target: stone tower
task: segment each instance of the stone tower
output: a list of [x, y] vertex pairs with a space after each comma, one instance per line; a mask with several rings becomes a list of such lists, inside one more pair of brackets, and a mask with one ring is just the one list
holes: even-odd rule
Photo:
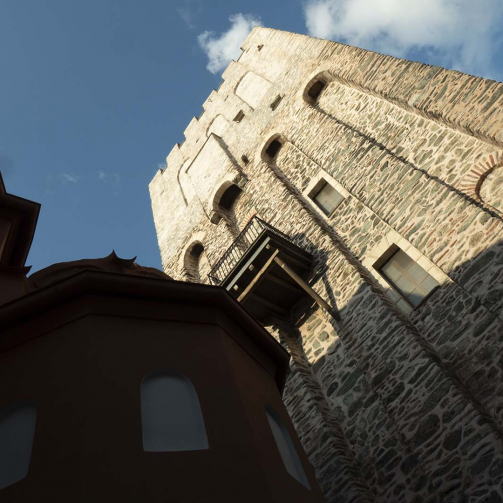
[[176, 279], [222, 285], [291, 352], [291, 371], [283, 398], [328, 502], [503, 502], [503, 200], [503, 84], [310, 37], [258, 27], [246, 39], [241, 57], [224, 71], [222, 85], [207, 98], [200, 118], [194, 118], [185, 131], [185, 141], [169, 152], [166, 169], [157, 173], [149, 187], [164, 270]]

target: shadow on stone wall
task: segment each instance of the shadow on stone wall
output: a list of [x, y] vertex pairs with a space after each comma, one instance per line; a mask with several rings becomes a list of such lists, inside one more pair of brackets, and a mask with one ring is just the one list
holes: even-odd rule
[[[393, 501], [435, 501], [450, 502], [469, 501], [476, 495], [478, 501], [503, 502], [503, 465], [501, 429], [503, 425], [503, 323], [498, 317], [503, 296], [495, 294], [488, 298], [487, 291], [501, 292], [503, 268], [502, 240], [452, 271], [449, 275], [459, 281], [444, 283], [408, 317], [419, 333], [450, 371], [447, 375], [425, 352], [405, 326], [377, 297], [364, 282], [348, 302], [340, 307], [342, 321], [337, 323], [313, 302], [305, 300], [292, 308], [290, 321], [295, 328], [292, 336], [299, 342], [331, 410], [332, 417], [339, 423], [363, 475], [375, 493], [384, 501], [393, 494]], [[313, 269], [311, 284], [323, 282], [329, 297], [336, 299], [334, 274], [326, 267], [327, 253], [317, 250], [319, 261]], [[461, 286], [471, 286], [477, 297], [466, 292]], [[295, 235], [295, 239], [308, 240], [304, 235]]]

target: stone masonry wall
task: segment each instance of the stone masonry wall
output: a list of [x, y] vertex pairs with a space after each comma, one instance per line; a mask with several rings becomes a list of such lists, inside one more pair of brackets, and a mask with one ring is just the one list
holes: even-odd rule
[[[173, 278], [188, 279], [183, 266], [195, 242], [204, 246], [204, 264], [199, 269], [201, 281], [255, 213], [287, 235], [318, 258], [310, 279], [314, 289], [341, 311], [339, 324], [309, 301], [292, 307], [289, 318], [268, 327], [292, 354], [291, 374], [283, 397], [328, 501], [429, 502], [503, 503], [503, 221], [500, 204], [503, 157], [503, 84], [326, 41], [264, 28], [255, 28], [244, 43], [241, 57], [226, 69], [221, 86], [203, 103], [204, 113], [187, 126], [184, 143], [175, 147], [168, 156], [166, 169], [157, 173], [149, 186], [163, 267]], [[371, 265], [382, 252], [395, 243], [440, 283], [440, 287], [414, 310]], [[346, 197], [329, 218], [324, 216], [308, 197], [313, 185], [322, 176]], [[217, 200], [232, 183], [244, 189], [231, 210], [221, 213]], [[315, 105], [303, 99], [305, 88], [318, 74], [328, 83]], [[284, 144], [275, 160], [267, 160], [262, 153], [269, 140], [277, 135]], [[241, 110], [245, 118], [234, 121]]]

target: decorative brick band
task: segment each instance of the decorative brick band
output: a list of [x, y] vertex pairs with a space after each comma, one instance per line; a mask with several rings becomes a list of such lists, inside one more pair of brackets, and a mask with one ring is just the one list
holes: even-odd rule
[[495, 169], [503, 166], [503, 151], [495, 151], [480, 158], [475, 165], [462, 179], [459, 187], [464, 193], [480, 202], [484, 202], [480, 195], [480, 190], [483, 183], [487, 176]]

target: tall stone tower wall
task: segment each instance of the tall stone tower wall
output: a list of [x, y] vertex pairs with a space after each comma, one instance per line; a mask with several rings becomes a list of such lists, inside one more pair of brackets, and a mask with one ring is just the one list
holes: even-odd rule
[[[241, 57], [224, 71], [222, 85], [207, 98], [201, 117], [193, 119], [185, 131], [185, 141], [169, 152], [166, 169], [157, 173], [149, 186], [164, 271], [176, 279], [208, 282], [207, 274], [255, 214], [286, 234], [318, 258], [310, 281], [316, 292], [338, 306], [342, 319], [338, 324], [322, 310], [306, 304], [295, 306], [287, 319], [279, 320], [269, 328], [292, 353], [292, 369], [284, 399], [328, 501], [503, 502], [503, 461], [503, 231], [501, 191], [503, 184], [503, 84], [459, 73], [386, 56], [332, 42], [264, 28], [255, 28], [244, 43]], [[441, 285], [415, 309], [379, 271], [379, 264], [390, 250], [400, 248]], [[320, 181], [328, 182], [344, 199], [329, 218], [311, 200]], [[222, 208], [221, 197], [232, 184], [243, 189], [232, 208]], [[306, 90], [318, 79], [327, 84], [316, 103], [310, 100]], [[275, 137], [283, 146], [273, 161], [263, 152]]]

